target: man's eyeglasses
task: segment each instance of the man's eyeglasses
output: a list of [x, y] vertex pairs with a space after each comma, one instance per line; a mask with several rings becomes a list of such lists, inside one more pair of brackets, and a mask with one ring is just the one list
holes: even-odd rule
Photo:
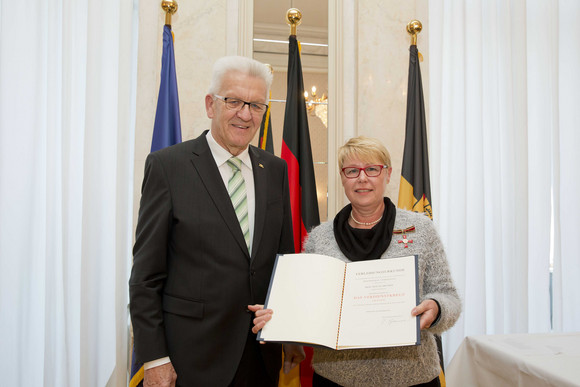
[[389, 168], [385, 165], [370, 165], [362, 168], [356, 167], [345, 167], [341, 169], [346, 178], [353, 179], [359, 177], [361, 171], [364, 171], [368, 177], [378, 177], [381, 173], [382, 169]]
[[233, 110], [239, 111], [243, 109], [248, 104], [251, 114], [263, 114], [269, 106], [263, 103], [253, 102], [248, 102], [238, 99], [229, 97], [225, 97], [218, 95], [214, 94], [215, 97], [223, 101], [228, 109]]

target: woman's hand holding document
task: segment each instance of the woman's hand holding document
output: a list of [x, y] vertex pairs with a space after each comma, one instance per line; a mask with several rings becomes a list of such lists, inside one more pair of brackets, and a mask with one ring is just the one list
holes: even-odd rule
[[369, 348], [414, 345], [420, 344], [419, 318], [410, 314], [418, 302], [417, 275], [417, 256], [412, 256], [347, 263], [335, 258], [317, 254], [287, 254], [278, 256], [270, 284], [264, 311], [256, 312], [255, 330], [261, 329], [257, 339], [262, 341], [295, 342], [311, 345], [319, 345], [335, 349]]

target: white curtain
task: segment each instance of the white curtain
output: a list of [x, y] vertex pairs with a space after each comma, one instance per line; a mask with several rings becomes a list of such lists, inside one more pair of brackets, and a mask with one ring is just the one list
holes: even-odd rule
[[580, 193], [580, 152], [576, 151], [580, 140], [580, 118], [577, 105], [580, 97], [580, 28], [580, 3], [576, 0], [484, 0], [462, 1], [443, 0], [429, 2], [430, 136], [434, 213], [446, 247], [453, 274], [463, 301], [463, 314], [456, 326], [443, 339], [447, 363], [465, 335], [551, 332], [550, 257], [553, 256], [553, 331], [580, 331], [580, 290], [576, 283], [580, 277], [580, 255], [573, 244], [580, 234], [579, 211], [576, 204]]
[[17, 3], [2, 0], [0, 4], [0, 378], [0, 384], [7, 386], [84, 386], [126, 385], [127, 373], [127, 283], [131, 244], [133, 145], [132, 105], [134, 100], [135, 46], [135, 17], [132, 0], [34, 0]]

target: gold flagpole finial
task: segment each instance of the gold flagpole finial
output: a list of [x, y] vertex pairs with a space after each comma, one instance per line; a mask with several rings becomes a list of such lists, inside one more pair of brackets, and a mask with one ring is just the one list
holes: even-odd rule
[[422, 25], [420, 21], [416, 20], [411, 20], [407, 25], [407, 31], [412, 37], [412, 45], [417, 45], [417, 34], [421, 32], [422, 28]]
[[274, 73], [274, 70], [272, 66], [273, 65], [267, 64], [264, 65], [269, 69], [272, 74]]
[[291, 28], [290, 36], [291, 35], [296, 35], [296, 28], [301, 22], [302, 15], [301, 11], [295, 8], [292, 8], [287, 11], [286, 17], [287, 19], [287, 24], [289, 24]]
[[171, 25], [171, 18], [172, 14], [176, 13], [178, 6], [177, 1], [173, 0], [162, 0], [161, 5], [162, 9], [166, 12], [165, 23], [165, 25]]

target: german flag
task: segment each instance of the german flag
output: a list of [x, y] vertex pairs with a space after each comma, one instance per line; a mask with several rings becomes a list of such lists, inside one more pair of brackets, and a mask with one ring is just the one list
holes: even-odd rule
[[[271, 118], [271, 103], [272, 102], [268, 101], [268, 107], [263, 117], [260, 129], [258, 146], [262, 149], [274, 154], [273, 143], [272, 131]], [[271, 90], [270, 92], [270, 100], [271, 98]]]
[[320, 224], [313, 162], [304, 92], [302, 69], [298, 42], [295, 35], [290, 35], [289, 42], [288, 77], [287, 93], [283, 131], [283, 140], [281, 154], [282, 158], [287, 161], [289, 172], [289, 182], [295, 244], [295, 252], [301, 252], [303, 239], [311, 228]]
[[[175, 64], [173, 40], [173, 34], [170, 25], [165, 25], [163, 35], [163, 44], [162, 63], [159, 92], [151, 148], [151, 152], [182, 142], [179, 105]], [[130, 387], [143, 387], [144, 371], [143, 364], [136, 361], [135, 348], [133, 345], [131, 362]]]
[[[312, 154], [304, 92], [303, 78], [300, 54], [300, 47], [295, 35], [289, 35], [289, 50], [287, 84], [287, 92], [283, 132], [283, 139], [281, 155], [288, 165], [289, 183], [295, 246], [295, 252], [302, 252], [302, 243], [308, 231], [320, 224], [319, 212], [316, 191], [316, 187]], [[305, 347], [306, 359], [300, 366], [300, 382], [302, 387], [311, 386], [313, 370], [311, 366], [312, 348]]]
[[416, 212], [424, 212], [432, 219], [431, 197], [429, 171], [425, 110], [423, 93], [417, 45], [410, 45], [410, 52], [407, 101], [406, 126], [406, 132], [401, 177], [398, 201], [398, 207]]

